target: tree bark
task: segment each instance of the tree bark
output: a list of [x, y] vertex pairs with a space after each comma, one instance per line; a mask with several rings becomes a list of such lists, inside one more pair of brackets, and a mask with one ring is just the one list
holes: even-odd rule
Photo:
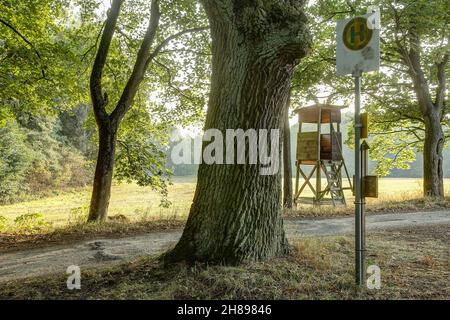
[[290, 95], [289, 96], [286, 105], [284, 116], [283, 144], [283, 181], [284, 185], [283, 194], [283, 206], [288, 209], [292, 209], [293, 203], [292, 173], [291, 150], [289, 117]]
[[438, 86], [436, 92], [436, 98], [433, 103], [430, 92], [429, 85], [422, 68], [420, 54], [421, 43], [419, 38], [413, 29], [410, 33], [410, 47], [409, 51], [405, 57], [410, 75], [413, 81], [415, 93], [418, 100], [420, 110], [424, 120], [425, 130], [425, 134], [423, 154], [423, 189], [424, 197], [431, 197], [439, 199], [444, 199], [443, 176], [443, 155], [442, 155], [445, 139], [441, 122], [443, 118], [443, 109], [445, 98], [446, 83], [445, 78], [445, 67], [449, 58], [448, 54], [444, 56], [441, 62], [437, 64], [437, 72]]
[[89, 222], [96, 221], [102, 221], [106, 220], [109, 204], [115, 157], [115, 153], [117, 133], [117, 128], [111, 127], [111, 125], [99, 127], [99, 147], [92, 194], [88, 219]]
[[423, 188], [424, 196], [441, 199], [444, 197], [443, 174], [443, 159], [444, 135], [438, 114], [431, 114], [424, 117], [425, 123], [425, 133], [423, 157]]
[[93, 109], [99, 133], [99, 148], [93, 185], [90, 208], [88, 218], [88, 222], [99, 221], [104, 221], [107, 216], [113, 172], [115, 152], [116, 130], [117, 126], [111, 127], [111, 119], [106, 110], [106, 106], [108, 103], [108, 98], [106, 93], [102, 92], [102, 75], [118, 18], [124, 0], [113, 0], [111, 7], [108, 11], [107, 18], [95, 59], [90, 78], [90, 91]]
[[[205, 129], [219, 129], [225, 137], [225, 129], [281, 129], [284, 122], [284, 106], [289, 90], [291, 77], [295, 66], [308, 49], [310, 40], [305, 25], [305, 19], [300, 2], [276, 1], [253, 2], [247, 1], [204, 0], [203, 3], [210, 22], [212, 42], [212, 65], [211, 88]], [[187, 223], [182, 236], [175, 248], [164, 256], [165, 262], [182, 261], [206, 261], [216, 263], [236, 264], [246, 261], [255, 261], [286, 253], [288, 249], [281, 216], [281, 172], [271, 175], [260, 175], [261, 164], [200, 164], [197, 186]]]

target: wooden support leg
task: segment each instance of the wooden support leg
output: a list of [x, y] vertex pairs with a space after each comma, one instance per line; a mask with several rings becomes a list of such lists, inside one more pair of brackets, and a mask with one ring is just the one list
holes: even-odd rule
[[321, 186], [321, 166], [320, 161], [318, 161], [316, 167], [317, 168], [316, 175], [316, 186], [315, 199], [317, 203], [317, 205], [320, 200]]
[[303, 169], [302, 171], [299, 165], [297, 168], [297, 178], [298, 180], [300, 175], [304, 178], [305, 182], [302, 185], [300, 189], [296, 191], [294, 198], [296, 201], [300, 195], [303, 191], [306, 186], [309, 186], [314, 195], [316, 192], [313, 186], [310, 181], [310, 180], [314, 173], [317, 167], [316, 165], [309, 174], [307, 177], [303, 171]]
[[295, 189], [293, 201], [295, 206], [297, 206], [297, 201], [299, 193], [298, 191], [299, 183], [299, 177], [300, 165], [297, 161], [296, 166], [296, 172]]

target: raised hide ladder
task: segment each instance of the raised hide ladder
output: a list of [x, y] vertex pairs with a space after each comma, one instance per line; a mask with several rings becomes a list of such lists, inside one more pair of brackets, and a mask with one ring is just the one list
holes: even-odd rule
[[321, 200], [329, 192], [333, 206], [344, 205], [345, 207], [346, 202], [343, 190], [341, 170], [344, 164], [342, 160], [337, 161], [327, 160], [321, 160], [321, 165], [322, 169], [325, 174], [327, 181], [327, 185], [321, 193], [319, 200]]

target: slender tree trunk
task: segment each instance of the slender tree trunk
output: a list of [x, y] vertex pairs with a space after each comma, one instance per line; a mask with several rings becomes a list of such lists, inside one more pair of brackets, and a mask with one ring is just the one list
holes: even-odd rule
[[[305, 54], [309, 43], [309, 35], [305, 30], [305, 18], [298, 3], [289, 5], [284, 1], [245, 2], [239, 1], [203, 0], [204, 5], [210, 21], [212, 41], [212, 72], [210, 97], [205, 129], [219, 129], [225, 137], [225, 129], [281, 129], [284, 122], [284, 106], [289, 90], [291, 76], [299, 58]], [[166, 262], [181, 261], [204, 261], [233, 264], [251, 260], [261, 260], [271, 256], [285, 254], [288, 250], [281, 214], [281, 174], [260, 175], [261, 164], [203, 164], [199, 167], [197, 187], [187, 223], [182, 236], [175, 248], [164, 257]], [[282, 155], [278, 152], [278, 162]]]
[[115, 157], [115, 153], [117, 133], [117, 129], [110, 126], [103, 126], [99, 128], [99, 147], [92, 194], [89, 214], [88, 219], [89, 222], [96, 221], [102, 221], [106, 220], [109, 205]]
[[[149, 23], [143, 40], [139, 49], [133, 69], [120, 98], [111, 114], [106, 111], [106, 107], [108, 103], [108, 96], [102, 89], [102, 75], [120, 12], [124, 0], [113, 0], [109, 10], [92, 70], [90, 80], [90, 91], [94, 113], [99, 131], [99, 147], [88, 221], [102, 221], [106, 220], [109, 204], [115, 158], [115, 153], [117, 134], [118, 129], [121, 121], [131, 106], [138, 89], [150, 62], [159, 53], [155, 51], [151, 52], [151, 47], [154, 41], [160, 18], [159, 0], [151, 0], [151, 11]], [[158, 51], [163, 48], [165, 44], [160, 44]]]
[[443, 155], [442, 155], [444, 143], [444, 135], [438, 114], [433, 114], [424, 117], [425, 123], [425, 135], [423, 157], [423, 179], [424, 197], [432, 197], [441, 199], [444, 197], [443, 176]]
[[284, 115], [283, 145], [283, 175], [284, 179], [283, 200], [283, 206], [288, 209], [291, 209], [293, 205], [293, 198], [292, 175], [291, 148], [291, 144], [290, 139], [291, 139], [290, 132], [289, 117], [290, 97], [288, 97]]

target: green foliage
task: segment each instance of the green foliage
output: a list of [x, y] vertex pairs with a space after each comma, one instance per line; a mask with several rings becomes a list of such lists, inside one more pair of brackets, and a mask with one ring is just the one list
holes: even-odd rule
[[47, 117], [36, 117], [29, 113], [16, 110], [16, 119], [10, 119], [5, 127], [0, 129], [0, 203], [15, 202], [31, 196], [44, 194], [55, 189], [64, 189], [84, 186], [91, 182], [92, 166], [81, 154], [77, 149], [62, 142], [65, 138], [59, 134], [58, 120]]
[[[90, 106], [88, 78], [103, 27], [108, 4], [101, 0], [39, 0], [21, 1], [5, 0], [0, 3], [0, 99], [2, 106], [0, 113], [0, 162], [0, 202], [11, 202], [53, 190], [83, 186], [91, 181], [97, 143], [96, 126]], [[124, 119], [120, 129], [115, 176], [120, 181], [135, 181], [140, 185], [147, 185], [160, 191], [163, 196], [163, 205], [168, 205], [166, 198], [170, 172], [165, 165], [169, 131], [175, 126], [192, 124], [203, 119], [209, 85], [210, 63], [210, 39], [207, 31], [183, 34], [173, 39], [163, 49], [150, 65], [130, 112]], [[109, 101], [106, 111], [110, 112], [121, 93], [131, 72], [149, 16], [150, 2], [146, 0], [125, 0], [103, 75], [103, 89], [108, 93]], [[193, 0], [180, 0], [175, 2], [161, 1], [162, 16], [154, 47], [182, 30], [207, 26], [208, 22], [200, 4]]]
[[88, 164], [79, 152], [74, 148], [59, 141], [59, 137], [56, 133], [56, 123], [53, 119], [32, 117], [35, 127], [34, 129], [27, 129], [27, 135], [28, 141], [35, 151], [31, 168], [27, 172], [28, 177], [27, 181], [30, 189], [39, 192], [56, 189], [84, 186], [90, 182], [90, 176], [92, 171]]
[[15, 228], [21, 232], [30, 233], [40, 232], [47, 229], [51, 226], [44, 218], [42, 214], [38, 213], [31, 213], [27, 214], [21, 215], [14, 220]]
[[92, 123], [88, 122], [91, 110], [91, 106], [79, 105], [68, 110], [64, 110], [58, 115], [56, 133], [58, 140], [79, 150], [83, 156], [85, 156], [89, 161], [95, 159], [96, 153], [96, 148], [92, 138], [95, 133], [95, 130]]
[[23, 112], [17, 111], [17, 119], [22, 124], [24, 132], [27, 134], [27, 141], [33, 150], [33, 161], [28, 173], [28, 182], [32, 190], [40, 190], [65, 187], [69, 187], [84, 186], [89, 180], [90, 170], [87, 163], [78, 150], [64, 143], [64, 137], [59, 134], [60, 126], [58, 119], [54, 119], [50, 117], [41, 117], [35, 116], [28, 112]]
[[73, 102], [86, 100], [87, 96], [80, 72], [82, 65], [77, 52], [82, 44], [73, 34], [75, 26], [68, 16], [70, 12], [70, 3], [65, 0], [39, 0], [21, 1], [5, 0], [0, 3], [0, 58], [2, 62], [0, 68], [0, 98], [7, 107], [17, 104], [25, 105], [29, 109], [40, 113], [51, 112], [53, 107], [69, 106]]
[[149, 186], [154, 190], [158, 191], [162, 196], [161, 206], [167, 207], [170, 203], [167, 199], [168, 192], [167, 188], [170, 181], [170, 177], [172, 173], [166, 166], [166, 150], [168, 142], [167, 128], [165, 123], [153, 123], [149, 115], [144, 108], [137, 106], [126, 115], [125, 123], [141, 123], [132, 129], [126, 125], [122, 127], [119, 133], [117, 153], [116, 154], [116, 169], [114, 175], [117, 180], [129, 182], [134, 181], [140, 186]]

